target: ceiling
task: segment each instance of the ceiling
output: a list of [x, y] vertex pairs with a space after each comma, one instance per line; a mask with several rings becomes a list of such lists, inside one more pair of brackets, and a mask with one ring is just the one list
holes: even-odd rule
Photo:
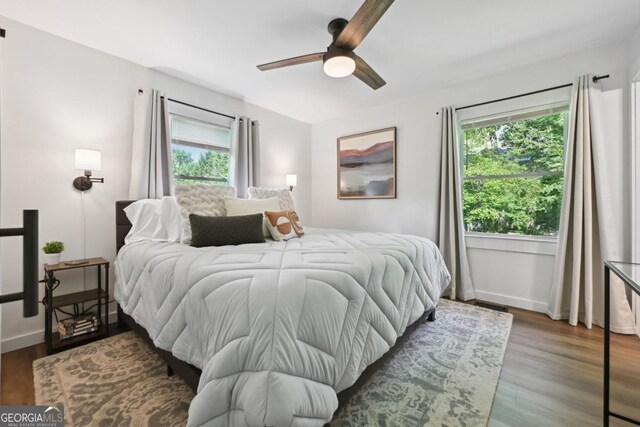
[[427, 90], [478, 77], [488, 73], [629, 38], [640, 25], [640, 0], [397, 0], [356, 50], [388, 83], [376, 92], [353, 77], [334, 79], [323, 74], [321, 62], [265, 72], [256, 69], [257, 64], [324, 50], [331, 40], [325, 26], [335, 17], [351, 18], [360, 5], [362, 0], [255, 0], [233, 1], [189, 0], [121, 0], [99, 1], [77, 0], [0, 0], [0, 15], [125, 59], [185, 78], [308, 123], [316, 123], [366, 108], [393, 102]]

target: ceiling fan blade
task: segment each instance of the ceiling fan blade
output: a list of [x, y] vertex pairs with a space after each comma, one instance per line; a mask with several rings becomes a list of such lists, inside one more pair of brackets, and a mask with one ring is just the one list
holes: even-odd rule
[[323, 57], [326, 52], [320, 52], [311, 54], [294, 57], [286, 59], [263, 64], [257, 66], [261, 71], [265, 71], [284, 67], [296, 65], [313, 62], [321, 61]]
[[335, 44], [337, 47], [350, 49], [352, 50], [357, 47], [376, 24], [395, 0], [366, 0], [336, 39]]
[[373, 89], [376, 90], [385, 85], [386, 84], [385, 80], [368, 65], [363, 59], [356, 55], [356, 68], [353, 75], [369, 86]]

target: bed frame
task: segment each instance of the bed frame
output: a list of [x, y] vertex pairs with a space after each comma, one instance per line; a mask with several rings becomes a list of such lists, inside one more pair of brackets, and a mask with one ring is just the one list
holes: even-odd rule
[[[119, 304], [117, 306], [118, 326], [120, 330], [132, 329], [155, 350], [167, 365], [167, 376], [177, 373], [196, 393], [201, 373], [201, 370], [177, 358], [167, 351], [157, 348], [153, 343], [146, 330], [141, 326], [130, 316], [124, 313]], [[422, 317], [407, 328], [404, 334], [398, 339], [393, 347], [379, 359], [365, 369], [354, 385], [338, 393], [339, 406], [342, 406], [359, 388], [370, 377], [388, 360], [392, 357], [418, 326], [426, 320], [435, 321], [435, 308], [424, 313]], [[116, 201], [115, 209], [116, 227], [116, 244], [117, 252], [124, 244], [124, 240], [132, 226], [123, 209], [132, 204], [133, 200]]]

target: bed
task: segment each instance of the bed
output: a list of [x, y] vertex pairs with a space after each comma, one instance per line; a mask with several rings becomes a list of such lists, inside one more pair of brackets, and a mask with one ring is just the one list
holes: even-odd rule
[[426, 238], [384, 233], [366, 233], [314, 232], [290, 241], [232, 246], [196, 248], [176, 243], [145, 241], [123, 245], [123, 240], [130, 225], [122, 210], [129, 202], [117, 202], [116, 213], [118, 248], [115, 270], [119, 321], [127, 323], [151, 341], [168, 364], [198, 390], [189, 410], [189, 426], [321, 426], [330, 420], [338, 405], [337, 394], [353, 385], [364, 370], [387, 352], [412, 323], [425, 315], [433, 318], [440, 295], [448, 285], [450, 277], [437, 247]]

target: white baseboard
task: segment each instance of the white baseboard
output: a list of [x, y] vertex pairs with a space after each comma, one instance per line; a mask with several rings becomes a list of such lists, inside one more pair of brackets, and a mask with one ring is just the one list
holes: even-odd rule
[[[3, 339], [1, 343], [1, 352], [5, 353], [31, 346], [44, 342], [44, 328], [37, 331], [14, 337]], [[109, 323], [112, 324], [117, 322], [117, 311], [109, 313]]]
[[476, 290], [476, 299], [494, 303], [528, 310], [537, 312], [546, 313], [547, 311], [547, 302], [537, 301], [516, 297], [490, 292]]

